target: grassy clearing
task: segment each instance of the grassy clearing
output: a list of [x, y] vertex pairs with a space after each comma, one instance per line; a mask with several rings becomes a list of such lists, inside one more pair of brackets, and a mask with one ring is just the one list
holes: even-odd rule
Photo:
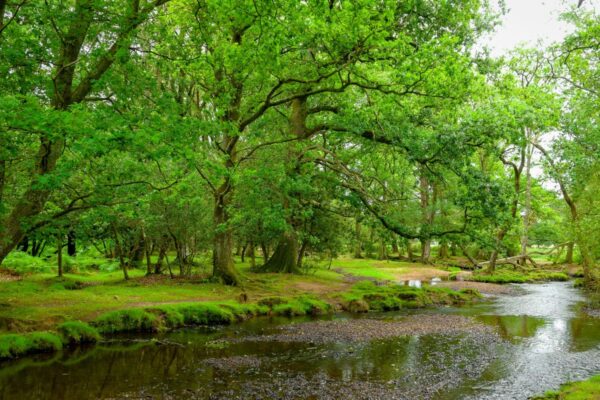
[[340, 270], [352, 275], [359, 277], [373, 278], [379, 280], [395, 280], [397, 274], [402, 272], [407, 269], [404, 263], [389, 261], [383, 261], [364, 259], [337, 259], [332, 262], [331, 269]]
[[572, 382], [562, 385], [558, 391], [550, 391], [545, 393], [544, 395], [533, 397], [532, 400], [581, 400], [600, 399], [600, 374], [584, 381], [576, 382]]
[[[254, 302], [266, 297], [287, 296], [298, 297], [305, 294], [313, 295], [325, 300], [330, 300], [334, 294], [348, 290], [351, 285], [346, 282], [346, 275], [374, 278], [380, 280], [391, 280], [405, 271], [418, 268], [409, 263], [379, 261], [366, 259], [356, 260], [335, 260], [330, 270], [325, 264], [302, 275], [258, 274], [249, 271], [249, 264], [240, 262], [236, 264], [244, 278], [244, 287], [233, 288], [209, 282], [202, 275], [192, 279], [170, 279], [167, 275], [146, 277], [144, 269], [130, 270], [131, 281], [125, 282], [120, 271], [108, 272], [91, 268], [84, 270], [80, 266], [77, 273], [68, 273], [61, 279], [55, 277], [53, 272], [25, 273], [19, 281], [0, 281], [0, 318], [20, 320], [18, 326], [4, 327], [4, 331], [54, 329], [58, 323], [73, 320], [91, 321], [103, 313], [122, 309], [190, 302], [219, 302], [235, 300], [243, 293], [247, 294], [249, 301]], [[101, 258], [94, 263], [86, 258], [86, 264], [93, 265], [107, 261]], [[290, 313], [298, 313], [301, 307], [295, 307]]]

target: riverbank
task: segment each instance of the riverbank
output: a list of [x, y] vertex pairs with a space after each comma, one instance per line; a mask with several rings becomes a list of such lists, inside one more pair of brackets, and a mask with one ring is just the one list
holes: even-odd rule
[[[25, 274], [0, 281], [0, 358], [13, 358], [39, 351], [54, 351], [83, 341], [94, 342], [104, 335], [125, 332], [162, 332], [186, 326], [228, 324], [258, 316], [289, 316], [325, 314], [343, 310], [352, 313], [398, 310], [404, 308], [419, 308], [432, 306], [462, 304], [479, 299], [481, 293], [492, 295], [515, 293], [512, 287], [483, 282], [451, 281], [447, 279], [470, 279], [477, 277], [455, 267], [394, 261], [339, 259], [326, 268], [316, 268], [301, 275], [275, 274], [259, 274], [251, 272], [248, 265], [240, 263], [245, 285], [238, 287], [230, 287], [211, 282], [202, 276], [172, 279], [166, 275], [146, 275], [140, 270], [131, 270], [131, 280], [123, 281], [119, 272], [107, 272], [88, 270], [68, 274], [61, 278], [53, 277], [46, 273]], [[425, 284], [433, 279], [437, 286]]]
[[[279, 316], [251, 318], [242, 323], [213, 326], [185, 327], [168, 332], [108, 334], [96, 346], [78, 346], [55, 353], [1, 363], [0, 380], [5, 398], [43, 398], [49, 400], [66, 400], [132, 398], [199, 399], [240, 399], [305, 398], [309, 395], [320, 400], [341, 398], [352, 399], [486, 399], [511, 398], [524, 400], [538, 393], [555, 388], [567, 380], [592, 376], [600, 370], [599, 337], [600, 319], [588, 317], [581, 309], [588, 297], [571, 283], [519, 284], [517, 294], [499, 295], [489, 301], [468, 303], [459, 307], [430, 307], [419, 309], [354, 314], [333, 312], [327, 315], [290, 317]], [[360, 281], [358, 289], [364, 293], [370, 284], [380, 291], [382, 287]], [[405, 291], [425, 290], [402, 286]]]
[[226, 325], [260, 316], [294, 316], [326, 314], [341, 310], [353, 313], [361, 313], [371, 311], [394, 311], [406, 308], [422, 308], [431, 306], [464, 304], [479, 299], [482, 295], [471, 289], [457, 290], [427, 286], [420, 288], [401, 285], [390, 285], [378, 286], [374, 282], [366, 280], [353, 285], [348, 291], [330, 294], [330, 298], [336, 302], [328, 302], [313, 296], [306, 295], [295, 297], [266, 297], [254, 303], [235, 301], [212, 301], [189, 303], [173, 303], [115, 310], [104, 313], [88, 322], [74, 321], [61, 323], [52, 331], [0, 335], [0, 359], [11, 359], [34, 353], [58, 351], [67, 346], [96, 342], [108, 335], [127, 332], [163, 332], [185, 327], [200, 326]]

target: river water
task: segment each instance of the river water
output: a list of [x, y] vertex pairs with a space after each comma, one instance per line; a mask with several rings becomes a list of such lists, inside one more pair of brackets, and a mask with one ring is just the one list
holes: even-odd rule
[[[492, 328], [494, 335], [463, 333], [408, 336], [364, 342], [344, 343], [297, 343], [264, 338], [290, 323], [301, 324], [309, 319], [262, 318], [227, 327], [182, 330], [157, 337], [124, 337], [87, 348], [79, 348], [50, 356], [28, 358], [0, 365], [0, 399], [51, 399], [55, 400], [106, 399], [374, 399], [526, 399], [532, 395], [556, 388], [564, 381], [583, 379], [600, 372], [600, 319], [587, 316], [580, 310], [585, 299], [569, 282], [520, 285], [520, 295], [501, 295], [492, 301], [464, 307], [414, 311], [410, 314], [456, 314], [470, 317]], [[402, 319], [407, 313], [399, 312], [355, 317], [342, 314], [326, 318], [346, 320], [351, 318]]]

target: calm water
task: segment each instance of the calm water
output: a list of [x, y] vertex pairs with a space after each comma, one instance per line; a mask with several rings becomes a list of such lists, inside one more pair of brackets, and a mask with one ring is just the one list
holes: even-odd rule
[[[244, 337], [270, 334], [290, 319], [258, 319], [239, 325], [215, 329], [186, 330], [163, 335], [156, 340], [124, 338], [93, 347], [78, 349], [51, 356], [26, 359], [0, 365], [0, 399], [115, 399], [120, 398], [153, 399], [209, 399], [286, 398], [403, 399], [526, 399], [533, 394], [557, 387], [561, 382], [584, 378], [600, 372], [600, 319], [587, 317], [578, 310], [585, 298], [568, 283], [551, 283], [539, 285], [522, 285], [523, 295], [498, 297], [494, 302], [466, 307], [424, 311], [428, 313], [451, 313], [471, 316], [494, 328], [502, 338], [493, 340], [487, 335], [430, 335], [382, 340], [361, 344], [318, 344], [245, 341]], [[369, 314], [368, 318], [402, 318], [402, 312], [383, 315]], [[221, 345], [228, 337], [238, 340]], [[331, 318], [351, 318], [340, 314]]]

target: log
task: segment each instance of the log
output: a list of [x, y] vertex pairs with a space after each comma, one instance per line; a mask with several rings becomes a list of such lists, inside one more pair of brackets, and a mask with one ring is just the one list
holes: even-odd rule
[[[497, 265], [504, 264], [509, 264], [513, 265], [518, 266], [518, 261], [524, 260], [525, 261], [529, 261], [533, 266], [537, 268], [538, 267], [537, 265], [529, 255], [519, 255], [517, 256], [509, 257], [501, 259], [497, 259], [496, 262]], [[477, 264], [477, 267], [481, 268], [482, 267], [490, 263], [490, 261], [485, 261]]]

